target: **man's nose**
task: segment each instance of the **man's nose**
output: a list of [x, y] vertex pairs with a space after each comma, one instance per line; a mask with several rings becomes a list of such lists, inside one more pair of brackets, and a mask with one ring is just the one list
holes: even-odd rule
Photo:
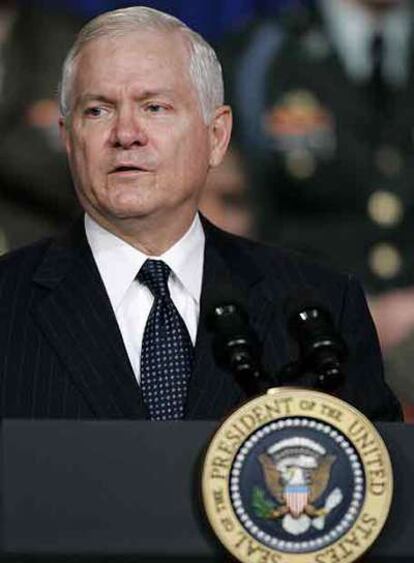
[[129, 110], [125, 111], [120, 111], [116, 118], [112, 132], [112, 145], [116, 147], [120, 147], [125, 149], [134, 146], [140, 146], [145, 145], [148, 141], [148, 139], [144, 123], [144, 119], [139, 117], [136, 112]]

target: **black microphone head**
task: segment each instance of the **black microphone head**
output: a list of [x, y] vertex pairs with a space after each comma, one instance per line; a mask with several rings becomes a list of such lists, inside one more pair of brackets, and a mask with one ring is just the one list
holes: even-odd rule
[[244, 305], [247, 301], [242, 292], [231, 285], [222, 285], [204, 305], [206, 325], [213, 334], [212, 346], [217, 363], [232, 373], [248, 395], [253, 395], [258, 393], [263, 385], [266, 389], [270, 386], [262, 378], [260, 364], [260, 346], [255, 334], [250, 326], [246, 306]]
[[305, 287], [296, 288], [290, 292], [284, 303], [284, 311], [285, 315], [288, 320], [298, 315], [303, 311], [309, 309], [318, 309], [323, 311], [330, 315], [329, 311], [315, 291], [308, 286], [303, 286]]
[[301, 362], [303, 369], [316, 373], [320, 386], [326, 389], [337, 387], [343, 380], [342, 366], [347, 354], [347, 348], [342, 336], [336, 328], [330, 311], [310, 288], [306, 287], [290, 294], [285, 303], [285, 311], [289, 332], [297, 342], [300, 350]]
[[244, 303], [246, 301], [241, 291], [230, 284], [222, 284], [206, 301], [204, 305], [204, 320], [209, 330], [224, 336], [240, 332], [245, 333], [248, 326], [248, 317]]
[[[321, 299], [317, 296], [316, 292], [307, 286], [300, 288], [290, 293], [284, 304], [284, 310], [289, 330], [292, 335], [301, 343], [308, 335], [312, 338], [316, 337], [316, 332], [323, 333], [335, 334], [336, 330], [333, 321], [332, 316], [328, 308], [323, 304]], [[322, 338], [322, 333], [319, 337]]]

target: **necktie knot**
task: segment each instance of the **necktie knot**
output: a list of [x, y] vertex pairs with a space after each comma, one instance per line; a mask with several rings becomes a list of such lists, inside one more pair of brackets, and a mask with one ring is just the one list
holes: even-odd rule
[[171, 270], [167, 264], [160, 260], [147, 259], [141, 268], [137, 276], [139, 281], [148, 287], [155, 298], [169, 296], [168, 279]]

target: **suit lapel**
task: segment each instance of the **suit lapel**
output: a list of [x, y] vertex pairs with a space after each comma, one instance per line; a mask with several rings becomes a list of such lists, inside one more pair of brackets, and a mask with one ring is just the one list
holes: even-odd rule
[[[245, 398], [241, 389], [235, 384], [232, 375], [218, 367], [213, 355], [212, 344], [212, 336], [206, 327], [205, 318], [209, 304], [213, 303], [218, 290], [223, 284], [234, 288], [236, 296], [244, 296], [244, 306], [248, 314], [250, 323], [259, 340], [263, 343], [262, 358], [264, 368], [273, 373], [275, 369], [275, 356], [282, 356], [279, 352], [283, 337], [283, 331], [280, 325], [280, 315], [271, 296], [266, 296], [263, 285], [264, 273], [251, 257], [243, 253], [242, 248], [224, 233], [203, 219], [203, 224], [206, 236], [206, 242], [199, 325], [196, 346], [195, 368], [190, 383], [186, 418], [221, 418]], [[269, 338], [270, 329], [272, 334], [276, 338]]]
[[114, 314], [85, 236], [83, 223], [79, 222], [68, 237], [55, 242], [48, 250], [42, 263], [35, 274], [34, 281], [37, 287], [37, 297], [33, 301], [32, 311], [43, 332], [58, 355], [76, 387], [86, 400], [95, 416], [102, 418], [145, 418], [145, 411], [139, 387], [132, 370]]
[[206, 239], [202, 290], [200, 308], [200, 314], [195, 351], [195, 363], [193, 373], [189, 385], [186, 418], [196, 418], [201, 419], [218, 418], [239, 399], [240, 394], [231, 383], [231, 376], [217, 366], [213, 355], [212, 336], [205, 323], [206, 309], [214, 296], [215, 288], [218, 284], [228, 281], [229, 273], [226, 266], [216, 248]]

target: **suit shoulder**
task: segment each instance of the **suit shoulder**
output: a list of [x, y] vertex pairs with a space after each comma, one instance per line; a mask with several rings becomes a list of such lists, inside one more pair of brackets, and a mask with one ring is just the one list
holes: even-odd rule
[[0, 257], [0, 278], [1, 278], [14, 272], [26, 272], [34, 270], [41, 261], [45, 252], [50, 245], [52, 239], [47, 238], [9, 252]]
[[285, 279], [287, 284], [291, 284], [295, 282], [299, 285], [313, 284], [342, 285], [354, 277], [351, 274], [335, 270], [325, 264], [309, 258], [298, 252], [277, 246], [263, 243], [233, 235], [217, 229], [216, 236], [220, 237], [220, 245], [224, 252], [226, 259], [235, 262], [247, 263], [257, 271], [261, 272], [264, 276], [281, 281]]

